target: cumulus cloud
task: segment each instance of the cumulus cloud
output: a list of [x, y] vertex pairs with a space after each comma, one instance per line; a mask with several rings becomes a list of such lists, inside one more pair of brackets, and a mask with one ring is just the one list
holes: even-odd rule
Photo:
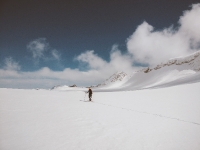
[[109, 76], [115, 72], [120, 71], [128, 72], [132, 72], [134, 70], [138, 69], [138, 67], [133, 67], [132, 65], [133, 61], [131, 56], [127, 54], [122, 54], [120, 50], [118, 49], [118, 45], [113, 45], [113, 46], [110, 53], [110, 61], [106, 61], [102, 58], [96, 54], [95, 54], [93, 50], [84, 52], [82, 53], [78, 56], [75, 59], [79, 61], [80, 64], [85, 63], [89, 70], [94, 70], [99, 72], [104, 76]]
[[90, 50], [92, 51], [87, 51], [81, 54], [74, 59], [78, 60], [80, 63], [84, 63], [88, 65], [89, 69], [96, 69], [98, 70], [104, 68], [107, 64], [107, 62], [101, 58], [96, 54], [94, 54], [94, 50]]
[[199, 50], [200, 43], [200, 27], [199, 29], [200, 23], [200, 4], [194, 4], [196, 5], [192, 5], [192, 9], [184, 12], [183, 16], [180, 17], [179, 23], [180, 27], [176, 29], [172, 26], [168, 28], [166, 28], [160, 31], [156, 31], [153, 26], [149, 25], [147, 22], [143, 22], [142, 24], [138, 26], [136, 30], [127, 40], [127, 48], [129, 53], [133, 55], [133, 57], [134, 61], [140, 63], [150, 65], [155, 65], [171, 58], [189, 54], [190, 53]]
[[123, 71], [128, 73], [138, 69], [138, 67], [134, 66], [133, 68], [133, 60], [131, 56], [127, 53], [126, 54], [122, 54], [118, 47], [118, 45], [114, 44], [116, 45], [113, 45], [110, 55], [110, 57], [109, 68], [113, 68], [113, 72], [119, 71]]
[[181, 36], [186, 36], [190, 42], [190, 48], [193, 49], [199, 49], [200, 47], [200, 17], [200, 4], [194, 4], [196, 5], [192, 5], [192, 10], [190, 10], [184, 11], [184, 15], [180, 17], [179, 23], [181, 26], [179, 32], [183, 35]]

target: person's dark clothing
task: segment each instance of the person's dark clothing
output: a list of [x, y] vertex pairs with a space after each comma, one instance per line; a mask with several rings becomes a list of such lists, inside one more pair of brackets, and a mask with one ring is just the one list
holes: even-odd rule
[[92, 90], [90, 88], [87, 93], [89, 93], [89, 94], [88, 97], [89, 95], [89, 99], [91, 102], [92, 94]]

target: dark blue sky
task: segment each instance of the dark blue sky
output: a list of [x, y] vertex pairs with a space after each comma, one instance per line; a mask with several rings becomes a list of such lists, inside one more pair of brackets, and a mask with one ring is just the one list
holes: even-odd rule
[[[152, 25], [156, 30], [160, 30], [173, 24], [177, 27], [177, 23], [184, 10], [188, 10], [190, 5], [196, 3], [200, 2], [199, 0], [119, 0], [100, 1], [96, 0], [34, 0], [6, 0], [0, 2], [0, 67], [2, 67], [5, 58], [11, 57], [20, 65], [22, 70], [27, 71], [33, 71], [46, 66], [53, 70], [61, 70], [68, 67], [71, 68], [76, 68], [81, 66], [77, 61], [74, 61], [74, 57], [79, 55], [87, 50], [94, 50], [96, 54], [109, 62], [110, 53], [111, 49], [114, 44], [118, 44], [121, 51], [126, 53], [126, 39], [134, 32], [138, 25], [145, 21]], [[56, 49], [61, 56], [59, 61], [55, 60], [50, 61], [42, 60], [36, 65], [32, 59], [32, 54], [27, 49], [28, 43], [39, 38], [46, 38], [46, 42], [48, 42], [51, 50]]]

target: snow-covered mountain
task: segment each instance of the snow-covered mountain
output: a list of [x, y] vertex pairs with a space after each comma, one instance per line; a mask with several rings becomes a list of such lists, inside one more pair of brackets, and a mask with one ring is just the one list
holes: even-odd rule
[[[158, 66], [145, 68], [141, 70], [133, 72], [132, 74], [128, 74], [122, 71], [121, 72], [119, 71], [115, 73], [103, 82], [97, 85], [92, 87], [94, 91], [123, 91], [136, 90], [150, 88], [167, 87], [181, 84], [185, 84], [189, 83], [198, 82], [200, 81], [200, 51], [198, 51], [194, 53], [187, 56], [175, 58], [171, 59], [166, 62], [156, 65]], [[88, 89], [81, 87], [75, 87], [69, 86], [63, 85], [65, 86], [56, 86], [51, 89], [54, 90], [70, 90], [72, 91], [77, 90], [81, 91], [85, 91]]]
[[133, 73], [133, 74], [129, 75], [123, 72], [118, 72], [113, 75], [104, 82], [100, 84], [96, 85], [98, 86], [93, 89], [103, 91], [108, 90], [108, 91], [115, 90], [134, 90], [147, 88], [164, 87], [187, 83], [196, 82], [200, 81], [200, 51], [198, 51], [188, 56], [170, 59], [170, 60], [164, 63], [162, 63], [152, 68], [146, 68]]
[[117, 72], [115, 73], [107, 79], [102, 83], [97, 85], [96, 87], [102, 87], [103, 85], [104, 89], [108, 84], [110, 88], [111, 86], [112, 85], [117, 86], [115, 85], [119, 86], [129, 79], [130, 77], [128, 74], [122, 71], [123, 72]]

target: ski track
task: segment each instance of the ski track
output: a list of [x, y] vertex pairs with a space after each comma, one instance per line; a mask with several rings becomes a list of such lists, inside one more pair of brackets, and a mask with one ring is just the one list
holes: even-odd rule
[[[130, 111], [138, 113], [152, 115], [158, 117], [167, 118], [168, 119], [180, 121], [180, 122], [184, 122], [196, 125], [200, 126], [200, 123], [192, 122], [184, 120], [178, 118], [174, 118], [166, 116], [160, 115], [161, 114], [156, 114], [145, 112], [140, 111], [126, 108], [115, 106], [107, 104], [97, 102], [93, 101], [91, 102], [94, 103], [103, 105], [116, 108], [122, 109], [128, 111]], [[84, 102], [86, 102], [85, 100]]]

